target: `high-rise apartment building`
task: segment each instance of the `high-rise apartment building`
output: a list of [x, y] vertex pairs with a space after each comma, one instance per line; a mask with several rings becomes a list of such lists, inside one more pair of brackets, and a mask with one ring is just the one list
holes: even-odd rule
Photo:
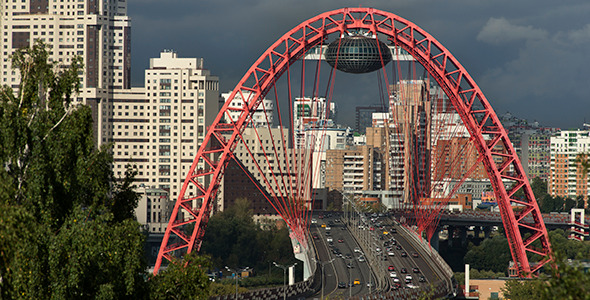
[[557, 128], [539, 128], [530, 133], [528, 132], [522, 133], [519, 140], [511, 140], [514, 146], [519, 148], [518, 154], [524, 169], [530, 181], [531, 180], [537, 177], [547, 181], [550, 165], [550, 142], [551, 136], [557, 132]]
[[[113, 113], [111, 119], [113, 130], [113, 137], [110, 141], [114, 142], [114, 171], [117, 176], [123, 176], [127, 164], [136, 165], [138, 169], [137, 182], [142, 183], [147, 187], [156, 188], [169, 192], [172, 199], [176, 199], [189, 169], [206, 133], [207, 126], [211, 124], [218, 113], [219, 93], [218, 77], [211, 75], [209, 70], [203, 69], [203, 58], [179, 58], [174, 51], [163, 51], [158, 58], [151, 58], [149, 68], [145, 72], [145, 87], [119, 90], [114, 94], [111, 109]], [[197, 193], [189, 189], [186, 193]]]
[[[1, 3], [0, 30], [0, 84], [18, 88], [20, 81], [20, 73], [12, 68], [11, 55], [19, 48], [29, 47], [40, 41], [46, 44], [50, 61], [58, 67], [71, 64], [73, 56], [81, 57], [85, 69], [79, 74], [80, 92], [76, 97], [78, 102], [91, 106], [97, 144], [113, 142], [113, 169], [115, 176], [122, 177], [128, 164], [137, 166], [136, 180], [142, 187], [144, 196], [153, 193], [175, 200], [206, 132], [207, 126], [211, 124], [218, 112], [219, 98], [219, 79], [204, 68], [202, 58], [180, 58], [172, 51], [163, 51], [158, 58], [151, 58], [149, 68], [145, 72], [144, 87], [130, 87], [131, 57], [130, 20], [127, 14], [127, 0], [38, 0], [32, 1], [10, 0]], [[164, 225], [158, 225], [165, 217], [164, 203], [155, 204], [146, 199], [137, 210], [138, 219], [144, 220], [150, 231], [160, 232]], [[197, 192], [189, 190], [188, 194]]]
[[[267, 99], [263, 99], [260, 105], [256, 109], [251, 118], [249, 124], [246, 124], [247, 127], [272, 126], [274, 119], [273, 113], [274, 109], [274, 104], [272, 100]], [[243, 98], [247, 99], [248, 103], [253, 96], [254, 98], [254, 94], [246, 91], [235, 95], [228, 107], [231, 108], [242, 109], [245, 102]], [[224, 115], [225, 121], [226, 123], [237, 122], [242, 110], [228, 110], [226, 115]], [[231, 92], [221, 94], [221, 99], [224, 103], [228, 99], [231, 94]], [[220, 108], [223, 103], [220, 103]]]
[[590, 131], [586, 130], [564, 130], [550, 138], [550, 170], [548, 176], [548, 193], [552, 196], [569, 197], [573, 198], [581, 196], [587, 201], [589, 192], [588, 174], [583, 171], [580, 164], [577, 160], [578, 157], [587, 158], [590, 151]]
[[313, 175], [307, 176], [312, 170], [313, 166], [310, 162], [310, 153], [305, 149], [294, 149], [290, 148], [284, 149], [285, 144], [276, 141], [289, 141], [289, 129], [278, 127], [246, 127], [243, 131], [234, 151], [234, 161], [230, 161], [225, 171], [221, 190], [223, 203], [218, 209], [222, 210], [225, 206], [232, 205], [239, 198], [246, 198], [250, 201], [253, 212], [257, 214], [272, 214], [276, 213], [268, 201], [274, 198], [283, 199], [293, 194], [293, 191], [300, 191], [295, 194], [308, 203], [313, 199], [311, 187]]
[[127, 2], [123, 0], [96, 0], [92, 1], [68, 0], [51, 0], [19, 1], [14, 0], [1, 2], [0, 33], [2, 49], [0, 51], [0, 84], [17, 88], [21, 78], [18, 70], [12, 70], [11, 56], [17, 49], [31, 46], [38, 40], [48, 45], [49, 60], [59, 65], [69, 65], [73, 56], [80, 56], [84, 64], [84, 71], [80, 76], [80, 92], [77, 96], [77, 100], [90, 106], [93, 112], [94, 128], [98, 144], [105, 143], [111, 138], [112, 126], [109, 121], [113, 89], [130, 88], [131, 47], [130, 40], [130, 20], [127, 14]]
[[372, 120], [373, 122], [372, 113], [386, 113], [386, 108], [382, 105], [369, 105], [367, 106], [357, 106], [355, 109], [355, 129], [354, 127], [355, 132], [362, 134], [366, 134], [366, 127], [372, 127]]

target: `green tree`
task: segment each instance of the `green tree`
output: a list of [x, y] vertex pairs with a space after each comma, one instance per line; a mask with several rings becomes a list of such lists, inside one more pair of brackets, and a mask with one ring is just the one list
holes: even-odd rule
[[211, 217], [208, 224], [202, 247], [202, 251], [212, 257], [214, 267], [222, 269], [226, 266], [233, 268], [240, 267], [256, 267], [263, 268], [273, 261], [285, 264], [293, 261], [293, 255], [285, 255], [292, 252], [290, 239], [286, 226], [266, 226], [268, 229], [263, 229], [253, 221], [253, 216], [249, 201], [244, 198], [238, 198], [234, 204], [222, 212]]
[[542, 213], [559, 212], [562, 210], [563, 206], [563, 199], [560, 197], [553, 197], [548, 194], [541, 198], [537, 200], [540, 200], [540, 209]]
[[177, 260], [169, 264], [165, 270], [161, 270], [158, 274], [150, 279], [150, 299], [162, 300], [165, 299], [205, 299], [209, 297], [210, 281], [205, 271], [210, 268], [210, 260], [204, 257], [197, 255], [195, 251], [184, 257], [182, 260]]
[[526, 280], [513, 279], [505, 281], [505, 286], [501, 289], [505, 299], [520, 300], [540, 299], [541, 295], [540, 291], [542, 288], [543, 282], [535, 280]]
[[48, 55], [43, 43], [37, 42], [33, 47], [16, 51], [12, 58], [14, 68], [19, 68], [21, 80], [17, 94], [7, 85], [0, 88], [0, 248], [0, 295], [2, 299], [94, 299], [143, 298], [146, 290], [143, 256], [143, 238], [139, 224], [133, 217], [133, 211], [137, 203], [137, 194], [133, 193], [132, 172], [120, 183], [114, 178], [111, 170], [112, 158], [107, 145], [97, 149], [94, 142], [92, 114], [89, 107], [73, 102], [79, 87], [78, 74], [82, 71], [81, 58], [73, 58], [70, 66], [57, 66], [47, 62]]
[[483, 270], [506, 273], [510, 259], [512, 259], [507, 239], [504, 235], [496, 235], [490, 239], [486, 239], [478, 246], [471, 245], [470, 249], [466, 254], [464, 258], [464, 262], [470, 265], [473, 269], [484, 271]]
[[547, 187], [547, 182], [539, 177], [535, 177], [532, 181], [531, 184], [531, 188], [536, 199], [538, 200], [543, 199], [547, 194], [548, 196]]
[[580, 265], [574, 262], [568, 260], [558, 252], [553, 252], [556, 254], [556, 258], [551, 267], [550, 272], [550, 276], [542, 275], [535, 279], [522, 282], [517, 280], [513, 280], [507, 281], [505, 286], [502, 290], [506, 298], [518, 300], [521, 299], [525, 300], [534, 299], [546, 300], [553, 299], [590, 299], [590, 274], [586, 273]]

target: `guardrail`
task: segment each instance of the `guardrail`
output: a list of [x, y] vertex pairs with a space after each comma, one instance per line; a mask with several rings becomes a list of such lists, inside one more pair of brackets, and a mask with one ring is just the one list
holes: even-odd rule
[[422, 246], [420, 248], [422, 254], [426, 253], [431, 260], [435, 262], [436, 269], [437, 269], [443, 274], [440, 274], [446, 284], [447, 288], [448, 294], [452, 294], [457, 293], [453, 284], [452, 277], [455, 275], [450, 267], [444, 260], [437, 251], [436, 251], [420, 236], [414, 231], [408, 228], [404, 225], [399, 227], [406, 232], [407, 236], [409, 236], [417, 243]]
[[[388, 279], [389, 275], [383, 268], [371, 268], [379, 282], [379, 291], [374, 293], [363, 296], [354, 297], [351, 299], [416, 299], [423, 295], [427, 295], [430, 298], [444, 297], [456, 294], [456, 286], [453, 282], [453, 271], [439, 254], [434, 250], [430, 246], [425, 240], [413, 231], [404, 226], [400, 226], [401, 230], [416, 243], [423, 257], [428, 257], [431, 261], [435, 263], [434, 270], [442, 280], [438, 281], [434, 284], [427, 287], [418, 287], [414, 289], [406, 289], [390, 290], [389, 281]], [[343, 220], [348, 227], [353, 236], [364, 252], [366, 258], [371, 265], [380, 265], [376, 257], [370, 244], [371, 239], [363, 235], [372, 235], [373, 233], [367, 230], [362, 231], [362, 237], [354, 220]]]
[[[321, 275], [320, 268], [316, 266], [315, 271], [311, 277], [307, 280], [301, 281], [287, 287], [286, 292], [284, 286], [278, 287], [259, 289], [237, 294], [237, 299], [250, 300], [266, 299], [273, 300], [284, 299], [286, 293], [286, 299], [297, 299], [303, 297], [308, 297], [318, 292], [321, 287]], [[215, 296], [208, 298], [211, 300], [229, 300], [236, 299], [236, 294], [226, 294], [228, 295]]]

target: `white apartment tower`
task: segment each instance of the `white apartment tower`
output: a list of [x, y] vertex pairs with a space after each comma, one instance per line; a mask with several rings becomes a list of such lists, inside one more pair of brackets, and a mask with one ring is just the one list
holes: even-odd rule
[[131, 66], [130, 49], [130, 20], [127, 14], [127, 2], [123, 0], [36, 0], [29, 1], [17, 0], [5, 0], [1, 5], [0, 31], [1, 41], [0, 61], [1, 65], [0, 84], [17, 88], [20, 81], [19, 70], [12, 70], [10, 57], [16, 49], [32, 46], [36, 40], [41, 40], [48, 46], [49, 60], [57, 64], [70, 65], [72, 57], [79, 56], [83, 58], [84, 72], [80, 76], [81, 87], [78, 101], [89, 105], [93, 110], [94, 128], [98, 144], [108, 142], [112, 126], [109, 122], [109, 104], [112, 99], [112, 90], [130, 87], [130, 70]]
[[582, 160], [587, 160], [590, 152], [590, 131], [586, 130], [564, 130], [550, 138], [550, 170], [548, 176], [548, 193], [553, 197], [557, 196], [575, 198], [579, 196], [583, 197], [585, 201], [585, 207], [587, 207], [587, 201], [590, 190], [589, 185], [588, 173], [584, 172], [580, 162]]
[[218, 76], [212, 76], [209, 70], [203, 69], [203, 58], [179, 58], [175, 52], [168, 50], [161, 53], [159, 58], [150, 58], [150, 66], [145, 72], [145, 87], [119, 90], [115, 93], [112, 107], [113, 115], [112, 119], [114, 150], [114, 171], [116, 176], [123, 176], [127, 164], [136, 165], [138, 169], [137, 182], [142, 183], [147, 187], [169, 191], [171, 200], [175, 200], [199, 147], [202, 143], [208, 126], [212, 123], [218, 112], [219, 94]]
[[[261, 103], [256, 109], [251, 118], [249, 123], [245, 125], [250, 127], [271, 126], [273, 125], [274, 116], [273, 118], [274, 105], [272, 100], [264, 98]], [[251, 100], [254, 96], [254, 94], [244, 90], [241, 94], [237, 92], [232, 100], [229, 105], [230, 108], [242, 108], [245, 102], [242, 98], [242, 95], [247, 99]], [[237, 122], [242, 112], [243, 111], [228, 110], [224, 116], [226, 123]], [[230, 92], [221, 94], [221, 97], [224, 101], [228, 99], [231, 94], [231, 90]]]

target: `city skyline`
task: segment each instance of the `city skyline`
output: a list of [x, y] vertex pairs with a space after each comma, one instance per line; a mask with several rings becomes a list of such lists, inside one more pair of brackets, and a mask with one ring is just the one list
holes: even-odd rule
[[[566, 4], [545, 1], [540, 2], [525, 1], [464, 4], [460, 1], [421, 1], [413, 2], [369, 1], [361, 5], [394, 13], [416, 24], [431, 34], [453, 53], [479, 85], [498, 115], [509, 111], [514, 115], [549, 126], [563, 128], [580, 128], [590, 107], [580, 86], [585, 86], [583, 70], [590, 66], [583, 50], [590, 44], [590, 24], [584, 19], [590, 10], [590, 5], [582, 1], [571, 1]], [[320, 3], [305, 1], [289, 1], [278, 3], [271, 1], [244, 2], [234, 1], [198, 2], [179, 0], [163, 3], [156, 1], [132, 1], [128, 3], [128, 12], [132, 22], [132, 86], [139, 86], [143, 81], [143, 71], [149, 60], [163, 49], [173, 49], [184, 57], [202, 57], [206, 59], [205, 67], [220, 77], [220, 92], [230, 91], [258, 57], [283, 34], [302, 22], [323, 12], [347, 6], [359, 6], [351, 1], [324, 1]], [[343, 116], [354, 116], [354, 107], [361, 104], [358, 97], [347, 96], [337, 99]], [[366, 103], [372, 99], [359, 99]]]

